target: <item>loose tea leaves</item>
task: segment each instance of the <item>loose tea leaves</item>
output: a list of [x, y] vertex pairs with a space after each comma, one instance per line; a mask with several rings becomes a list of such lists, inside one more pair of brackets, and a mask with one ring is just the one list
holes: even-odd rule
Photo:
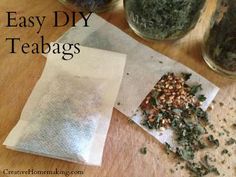
[[208, 138], [207, 138], [209, 142], [213, 145], [217, 147], [219, 147], [220, 143], [219, 145], [219, 140], [214, 138], [214, 136], [213, 135], [209, 135]]
[[199, 101], [204, 102], [206, 99], [207, 98], [203, 95], [199, 95], [198, 98]]
[[126, 13], [128, 21], [133, 28], [140, 34], [145, 37], [156, 39], [174, 39], [184, 35], [187, 32], [195, 26], [200, 15], [201, 10], [204, 6], [205, 0], [147, 0], [125, 0], [125, 5]]
[[139, 150], [141, 154], [146, 155], [147, 153], [147, 147], [141, 147], [143, 148], [139, 148], [141, 149]]
[[[167, 141], [165, 144], [167, 154], [174, 150], [177, 156], [186, 162], [186, 166], [195, 176], [200, 177], [204, 176], [210, 173], [219, 174], [218, 170], [213, 166], [209, 164], [209, 156], [206, 155], [200, 162], [194, 162], [196, 152], [207, 147], [211, 144], [218, 147], [220, 142], [211, 135], [206, 138], [203, 137], [207, 134], [205, 126], [209, 124], [208, 116], [207, 112], [203, 111], [200, 106], [207, 98], [198, 92], [202, 90], [201, 84], [198, 84], [190, 86], [185, 82], [191, 79], [191, 74], [187, 73], [182, 73], [179, 75], [172, 73], [168, 73], [161, 78], [145, 99], [140, 106], [143, 116], [142, 124], [153, 131], [158, 131], [162, 129], [172, 129], [175, 136], [174, 136], [178, 146], [174, 149]], [[229, 143], [233, 143], [231, 139]]]
[[[190, 79], [191, 74], [186, 74], [178, 76], [173, 73], [168, 73], [161, 78], [159, 82], [155, 85], [153, 89], [148, 95], [142, 103], [140, 107], [143, 112], [144, 118], [142, 121], [142, 124], [150, 129], [155, 129], [172, 128], [176, 136], [176, 140], [180, 146], [176, 149], [176, 153], [182, 158], [186, 160], [192, 160], [194, 157], [194, 152], [200, 149], [204, 149], [206, 145], [202, 141], [200, 137], [206, 133], [204, 127], [208, 122], [208, 118], [207, 113], [200, 108], [201, 102], [205, 100], [204, 95], [200, 95], [201, 99], [199, 99], [196, 95], [199, 90], [201, 90], [201, 85], [190, 86], [186, 84], [186, 80]], [[170, 144], [166, 143], [166, 147], [170, 149], [169, 145]]]
[[[143, 111], [146, 118], [144, 119], [142, 124], [147, 126], [151, 129], [158, 129], [162, 127], [166, 128], [170, 126], [176, 127], [185, 124], [188, 126], [188, 122], [179, 122], [181, 117], [186, 119], [185, 120], [191, 119], [195, 117], [201, 120], [206, 120], [207, 116], [205, 112], [200, 108], [201, 102], [195, 95], [201, 88], [201, 85], [189, 86], [185, 83], [186, 79], [181, 76], [177, 76], [173, 73], [168, 73], [162, 77], [160, 81], [154, 86], [154, 88], [148, 95], [142, 103], [140, 107]], [[200, 96], [203, 97], [203, 95]]]
[[231, 145], [236, 144], [236, 140], [234, 138], [230, 138], [227, 142], [226, 140], [226, 145], [229, 145], [227, 146]]
[[220, 176], [220, 174], [217, 168], [209, 164], [208, 158], [210, 158], [206, 155], [201, 161], [197, 163], [193, 162], [187, 162], [186, 166], [188, 170], [189, 169], [196, 177], [202, 177], [209, 174], [209, 173], [213, 173], [218, 176], [219, 174]]

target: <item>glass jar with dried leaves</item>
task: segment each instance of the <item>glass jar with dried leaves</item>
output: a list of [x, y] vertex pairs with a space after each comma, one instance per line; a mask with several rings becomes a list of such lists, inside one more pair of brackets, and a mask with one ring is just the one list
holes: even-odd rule
[[69, 8], [76, 11], [96, 12], [103, 12], [112, 8], [116, 6], [120, 0], [58, 0], [61, 2]]
[[204, 41], [202, 47], [203, 55], [204, 59], [209, 66], [216, 71], [236, 79], [236, 22], [236, 0], [218, 0], [217, 7], [215, 13], [212, 18], [209, 29], [207, 31], [204, 37]]
[[130, 26], [136, 33], [142, 37], [150, 39], [159, 40], [170, 40], [177, 39], [187, 34], [190, 30], [194, 28], [197, 23], [206, 0], [144, 0], [124, 0], [125, 11], [127, 20]]

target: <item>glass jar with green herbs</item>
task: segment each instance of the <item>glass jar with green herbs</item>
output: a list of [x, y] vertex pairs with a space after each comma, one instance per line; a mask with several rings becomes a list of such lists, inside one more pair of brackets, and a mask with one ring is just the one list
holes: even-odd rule
[[203, 49], [203, 56], [208, 65], [213, 69], [223, 74], [236, 78], [236, 0], [218, 0], [217, 8], [215, 13], [212, 18], [211, 22], [210, 27], [206, 33], [204, 38]]
[[58, 0], [61, 2], [71, 9], [74, 10], [78, 11], [95, 12], [103, 12], [107, 10], [109, 10], [114, 7], [118, 4], [119, 0]]
[[139, 35], [145, 38], [157, 40], [170, 40], [177, 39], [184, 36], [188, 32], [195, 27], [199, 18], [205, 3], [205, 0], [124, 0], [124, 4], [126, 16], [128, 22], [131, 28]]

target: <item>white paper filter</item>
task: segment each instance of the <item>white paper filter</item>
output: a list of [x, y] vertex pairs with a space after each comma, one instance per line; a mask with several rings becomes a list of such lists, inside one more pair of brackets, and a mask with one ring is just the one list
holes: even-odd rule
[[7, 147], [16, 150], [45, 156], [81, 163], [92, 165], [101, 165], [104, 145], [108, 130], [112, 113], [113, 106], [117, 96], [122, 78], [124, 68], [126, 59], [126, 55], [112, 52], [84, 47], [80, 47], [81, 52], [72, 59], [67, 61], [61, 59], [62, 55], [49, 53], [45, 68], [41, 77], [37, 83], [22, 112], [20, 119], [17, 124], [7, 137], [4, 143]]
[[171, 130], [169, 129], [164, 132], [147, 130], [145, 127], [140, 124], [142, 118], [139, 113], [133, 117], [136, 110], [154, 86], [165, 73], [172, 72], [178, 73], [183, 72], [192, 72], [191, 83], [188, 84], [198, 83], [202, 84], [203, 91], [202, 92], [207, 98], [202, 107], [205, 111], [214, 98], [219, 90], [219, 88], [198, 74], [187, 67], [173, 60], [140, 43], [100, 17], [95, 14], [92, 14], [89, 20], [89, 28], [82, 28], [84, 22], [81, 20], [77, 23], [77, 27], [73, 27], [57, 40], [60, 42], [79, 43], [86, 46], [118, 52], [127, 54], [127, 62], [125, 67], [124, 76], [121, 84], [121, 88], [117, 100], [116, 108], [127, 116], [131, 118], [140, 126], [162, 143], [168, 142], [172, 147], [174, 144]]

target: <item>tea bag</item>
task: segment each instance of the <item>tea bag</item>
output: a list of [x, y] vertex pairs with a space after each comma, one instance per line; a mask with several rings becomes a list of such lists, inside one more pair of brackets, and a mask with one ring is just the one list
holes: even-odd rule
[[132, 118], [137, 124], [150, 134], [163, 143], [168, 142], [172, 145], [173, 143], [172, 131], [168, 129], [164, 132], [149, 131], [142, 126], [140, 122], [142, 118], [135, 113], [139, 106], [148, 94], [163, 75], [169, 72], [179, 73], [184, 72], [192, 73], [191, 82], [190, 84], [197, 83], [202, 85], [202, 92], [207, 98], [202, 107], [205, 111], [219, 90], [219, 88], [186, 66], [171, 59], [140, 43], [114, 26], [95, 14], [90, 15], [90, 24], [88, 28], [80, 28], [84, 25], [81, 19], [77, 24], [77, 26], [70, 29], [57, 40], [60, 42], [79, 43], [85, 46], [119, 52], [127, 54], [127, 61], [121, 86], [116, 102], [116, 108], [128, 117]]
[[11, 149], [45, 156], [69, 161], [94, 165], [101, 165], [103, 150], [110, 122], [112, 111], [119, 89], [125, 64], [126, 56], [122, 54], [84, 47], [80, 47], [81, 52], [72, 59], [67, 61], [61, 59], [61, 55], [50, 53], [48, 56], [46, 66], [40, 79], [37, 83], [22, 112], [20, 119], [17, 124], [5, 140], [4, 145]]

